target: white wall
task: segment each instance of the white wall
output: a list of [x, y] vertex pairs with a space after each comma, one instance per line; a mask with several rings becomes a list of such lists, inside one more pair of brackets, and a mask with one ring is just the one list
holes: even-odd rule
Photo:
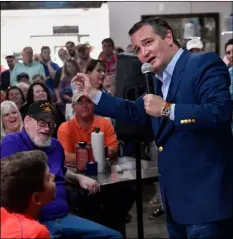
[[88, 34], [91, 36], [88, 40], [91, 45], [95, 47], [95, 57], [97, 57], [102, 49], [101, 42], [104, 37], [109, 37], [109, 18], [108, 5], [103, 3], [101, 8], [91, 9], [85, 11], [82, 9], [54, 9], [46, 10], [42, 9], [32, 10], [19, 10], [1, 11], [1, 56], [3, 57], [8, 54], [12, 54], [12, 52], [21, 52], [25, 46], [32, 46], [35, 52], [40, 54], [40, 50], [43, 45], [49, 45], [53, 51], [54, 46], [64, 46], [67, 40], [76, 41], [77, 45], [77, 38], [71, 37], [62, 38], [60, 37], [55, 38], [53, 37], [49, 37], [31, 38], [32, 35], [53, 35], [53, 26], [78, 25], [80, 34]]
[[[110, 35], [114, 40], [117, 46], [120, 46], [124, 48], [129, 44], [128, 30], [132, 27], [134, 23], [141, 20], [141, 15], [152, 15], [175, 14], [179, 14], [215, 12], [220, 12], [220, 31], [223, 30], [224, 24], [224, 17], [229, 16], [232, 11], [232, 2], [108, 2], [109, 8], [110, 34]], [[228, 35], [222, 36], [220, 35], [220, 52], [222, 56], [224, 53], [224, 43], [233, 36]]]

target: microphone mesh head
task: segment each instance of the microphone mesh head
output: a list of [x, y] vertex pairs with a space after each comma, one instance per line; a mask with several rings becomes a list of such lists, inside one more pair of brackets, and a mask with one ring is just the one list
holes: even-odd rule
[[150, 72], [153, 73], [153, 68], [151, 64], [149, 63], [144, 63], [141, 67], [141, 71], [144, 75], [145, 74]]

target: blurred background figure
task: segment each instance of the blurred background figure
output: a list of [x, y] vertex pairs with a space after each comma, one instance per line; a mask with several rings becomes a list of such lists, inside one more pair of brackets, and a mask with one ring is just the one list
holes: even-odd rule
[[17, 88], [18, 86], [22, 91], [24, 95], [24, 98], [27, 99], [27, 95], [29, 87], [29, 84], [28, 84], [24, 82], [21, 82], [17, 84]]
[[134, 53], [134, 50], [132, 44], [129, 44], [126, 49], [126, 52], [130, 53]]
[[114, 53], [115, 46], [114, 41], [110, 38], [105, 38], [102, 42], [102, 52], [100, 53], [99, 60], [103, 61], [106, 65], [106, 70], [107, 74], [115, 74], [116, 68], [116, 57]]
[[204, 46], [201, 40], [197, 38], [196, 38], [194, 39], [193, 39], [187, 42], [186, 46], [187, 50], [193, 53], [198, 53], [203, 52]]
[[116, 90], [116, 75], [109, 75], [107, 76], [106, 76], [103, 82], [103, 87], [107, 93], [113, 96], [115, 96]]
[[85, 73], [86, 71], [87, 66], [91, 59], [90, 55], [92, 47], [88, 44], [79, 44], [76, 48], [76, 53], [78, 57], [78, 64], [81, 72]]
[[73, 95], [71, 85], [71, 81], [74, 76], [80, 71], [77, 61], [75, 59], [71, 58], [66, 61], [63, 67], [62, 72], [61, 79], [59, 85], [59, 94], [61, 101], [62, 102], [58, 105], [60, 106], [63, 113], [64, 115], [65, 113], [66, 104], [70, 104], [72, 101], [72, 97]]
[[5, 57], [5, 58], [7, 62], [7, 66], [8, 64], [9, 69], [2, 72], [1, 75], [1, 84], [0, 89], [4, 91], [10, 86], [10, 78], [13, 70], [16, 63], [16, 61], [15, 56], [11, 55], [9, 55]]
[[87, 67], [86, 73], [89, 75], [91, 82], [94, 87], [99, 90], [102, 90], [103, 86], [103, 82], [105, 78], [106, 74], [106, 65], [103, 61], [97, 60], [92, 59], [89, 63]]

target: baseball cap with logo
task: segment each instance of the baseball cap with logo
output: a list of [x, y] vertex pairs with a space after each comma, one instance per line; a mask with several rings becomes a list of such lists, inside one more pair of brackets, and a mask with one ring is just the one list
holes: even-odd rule
[[202, 41], [200, 39], [196, 38], [197, 39], [193, 39], [187, 42], [186, 46], [187, 50], [196, 49], [203, 49], [204, 46], [203, 45]]
[[28, 110], [27, 116], [28, 115], [32, 117], [36, 120], [46, 119], [50, 118], [49, 119], [55, 120], [56, 116], [56, 109], [54, 105], [47, 101], [43, 100], [41, 101], [37, 101], [31, 104]]

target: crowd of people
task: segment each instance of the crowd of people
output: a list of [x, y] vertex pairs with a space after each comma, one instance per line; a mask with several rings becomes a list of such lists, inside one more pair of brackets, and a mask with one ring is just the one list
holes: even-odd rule
[[[226, 43], [224, 61], [229, 70], [229, 75], [225, 74], [225, 65], [214, 55], [197, 54], [204, 51], [204, 44], [198, 39], [192, 39], [187, 44], [186, 49], [182, 49], [174, 40], [172, 30], [162, 20], [158, 23], [147, 21], [134, 26], [129, 33], [132, 43], [126, 51], [136, 53], [142, 63], [149, 62], [154, 66], [156, 78], [163, 82], [164, 76], [168, 79], [156, 96], [146, 95], [134, 103], [115, 98], [115, 81], [117, 54], [125, 50], [116, 47], [112, 38], [107, 38], [102, 41], [102, 51], [97, 59], [90, 58], [91, 48], [90, 44], [80, 44], [76, 46], [74, 42], [68, 42], [59, 50], [58, 54], [63, 63], [61, 67], [51, 60], [51, 49], [47, 46], [42, 46], [40, 54], [33, 54], [33, 47], [25, 47], [22, 52], [22, 62], [17, 62], [14, 55], [5, 56], [9, 69], [1, 73], [1, 212], [3, 229], [1, 233], [2, 238], [18, 236], [24, 238], [54, 238], [58, 237], [105, 238], [122, 238], [121, 229], [118, 224], [119, 221], [125, 221], [135, 200], [135, 185], [122, 186], [99, 197], [100, 186], [98, 182], [81, 174], [76, 174], [67, 168], [65, 164], [75, 164], [75, 146], [77, 142], [84, 141], [90, 144], [90, 133], [98, 126], [105, 135], [105, 145], [108, 149], [108, 156], [113, 160], [117, 158], [119, 145], [114, 128], [114, 118], [121, 118], [126, 121], [137, 123], [146, 120], [151, 114], [156, 144], [161, 155], [160, 170], [163, 177], [160, 181], [164, 210], [159, 199], [153, 199], [151, 203], [158, 203], [158, 208], [153, 214], [154, 218], [165, 211], [170, 213], [167, 220], [169, 235], [173, 238], [186, 237], [188, 229], [191, 236], [196, 235], [187, 225], [209, 222], [229, 218], [230, 196], [223, 195], [228, 199], [225, 208], [219, 208], [225, 203], [219, 199], [215, 199], [207, 217], [204, 209], [207, 195], [214, 196], [217, 191], [213, 189], [207, 190], [191, 179], [192, 172], [181, 171], [187, 168], [187, 156], [193, 164], [193, 170], [203, 178], [206, 172], [209, 176], [211, 164], [204, 154], [198, 153], [196, 149], [204, 145], [217, 165], [224, 167], [228, 164], [228, 160], [224, 163], [214, 156], [230, 152], [227, 147], [231, 137], [228, 131], [228, 94], [231, 95], [231, 109], [233, 104], [233, 38]], [[166, 99], [174, 100], [168, 89], [172, 74], [179, 74], [174, 68], [178, 60], [183, 68], [190, 66], [186, 71], [199, 82], [194, 84], [194, 93], [189, 82], [181, 86], [182, 92], [177, 94], [176, 103], [167, 103]], [[67, 182], [77, 185], [91, 194], [71, 209], [72, 199], [67, 196]], [[156, 128], [160, 123], [155, 120], [159, 117], [169, 118], [168, 138]], [[194, 157], [202, 159], [206, 170], [199, 172], [200, 168], [190, 157], [191, 148], [186, 144], [189, 140], [195, 150]], [[187, 187], [191, 181], [198, 192], [202, 187], [201, 198], [202, 202], [194, 199], [195, 195]], [[164, 23], [168, 29], [166, 37], [160, 34], [156, 26]], [[183, 156], [177, 161], [172, 162], [167, 159], [174, 150], [176, 157]], [[223, 130], [227, 135], [225, 145], [220, 144]], [[215, 184], [221, 177], [220, 172], [215, 168]], [[167, 66], [172, 62], [166, 73], [161, 74], [162, 66]], [[211, 151], [217, 144], [223, 151]], [[183, 100], [193, 104], [191, 108], [185, 106]], [[187, 177], [187, 182], [179, 177], [179, 172]], [[153, 44], [154, 38], [158, 39], [159, 48]], [[183, 169], [176, 166], [181, 162], [186, 165]], [[185, 145], [187, 152], [182, 150], [180, 140]], [[159, 146], [169, 140], [167, 148]], [[211, 70], [214, 65], [216, 69], [216, 78]], [[195, 75], [199, 66], [202, 76]], [[159, 104], [165, 106], [161, 111], [156, 108]], [[206, 108], [198, 108], [196, 100], [201, 104]], [[218, 76], [221, 72], [224, 79], [220, 82]], [[69, 106], [72, 110], [71, 118], [67, 111]], [[180, 82], [175, 82], [172, 86], [177, 88]], [[182, 78], [188, 78], [188, 73], [183, 73]], [[88, 219], [79, 216], [76, 209]], [[205, 144], [201, 130], [205, 131]], [[105, 210], [101, 211], [101, 204], [105, 204]], [[148, 37], [141, 42], [141, 37], [145, 35]], [[209, 104], [216, 99], [216, 105]], [[191, 66], [195, 68], [195, 72], [190, 70]], [[222, 103], [226, 108], [221, 111]], [[211, 92], [212, 87], [216, 87], [215, 91]], [[197, 213], [198, 206], [202, 211]], [[100, 221], [100, 213], [104, 215]], [[188, 132], [185, 136], [184, 127]], [[155, 32], [150, 30], [155, 26]], [[216, 135], [211, 131], [216, 129]], [[184, 196], [184, 190], [189, 196]], [[220, 185], [218, 192], [222, 191]], [[214, 118], [208, 117], [208, 113]], [[177, 130], [173, 130], [174, 124]], [[216, 213], [210, 212], [216, 209]]]

